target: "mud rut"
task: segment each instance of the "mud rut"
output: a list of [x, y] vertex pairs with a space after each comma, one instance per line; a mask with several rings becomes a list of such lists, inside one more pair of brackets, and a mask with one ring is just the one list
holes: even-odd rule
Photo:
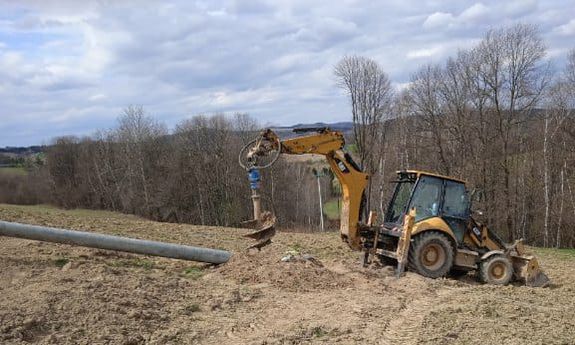
[[399, 312], [383, 330], [382, 339], [386, 344], [403, 344], [407, 345], [416, 344], [422, 339], [422, 326], [425, 319], [438, 304], [441, 304], [445, 296], [454, 291], [447, 290], [424, 296], [414, 297], [410, 304], [404, 305]]

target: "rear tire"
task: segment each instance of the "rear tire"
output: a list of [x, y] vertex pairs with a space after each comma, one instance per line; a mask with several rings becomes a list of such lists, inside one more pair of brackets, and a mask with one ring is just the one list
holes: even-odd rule
[[481, 282], [496, 285], [507, 285], [511, 280], [513, 276], [513, 267], [511, 261], [507, 257], [500, 255], [493, 255], [488, 258], [480, 263], [479, 274], [479, 279]]
[[444, 277], [451, 269], [453, 265], [454, 252], [450, 240], [443, 234], [436, 232], [425, 232], [415, 238], [413, 243], [410, 248], [409, 253], [409, 270], [417, 273], [425, 277], [434, 278]]

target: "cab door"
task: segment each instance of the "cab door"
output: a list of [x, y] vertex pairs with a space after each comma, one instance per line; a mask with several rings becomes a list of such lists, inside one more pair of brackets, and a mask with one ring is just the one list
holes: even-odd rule
[[448, 180], [444, 180], [444, 193], [442, 203], [442, 210], [441, 215], [445, 222], [449, 225], [456, 237], [458, 244], [462, 244], [469, 219], [469, 198], [464, 184], [459, 182]]
[[419, 178], [414, 189], [411, 199], [410, 205], [408, 209], [415, 208], [416, 212], [415, 223], [430, 218], [440, 216], [441, 210], [441, 201], [443, 193], [443, 180], [437, 177], [423, 175]]

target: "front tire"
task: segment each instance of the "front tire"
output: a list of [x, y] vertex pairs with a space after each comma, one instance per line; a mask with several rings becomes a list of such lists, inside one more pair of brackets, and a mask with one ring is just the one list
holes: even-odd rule
[[482, 282], [495, 285], [504, 285], [508, 284], [511, 280], [513, 276], [513, 267], [511, 261], [506, 257], [502, 255], [493, 255], [488, 258], [480, 263], [479, 274], [479, 280]]
[[422, 234], [416, 237], [409, 251], [409, 269], [425, 277], [434, 278], [444, 277], [451, 269], [453, 265], [454, 251], [450, 241], [446, 236], [440, 233], [430, 231]]

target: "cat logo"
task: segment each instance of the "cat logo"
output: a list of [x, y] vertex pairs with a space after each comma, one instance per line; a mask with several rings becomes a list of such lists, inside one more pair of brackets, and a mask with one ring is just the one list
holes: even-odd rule
[[477, 227], [473, 227], [472, 232], [473, 230], [473, 232], [476, 236], [479, 241], [481, 241], [481, 230]]
[[343, 162], [337, 159], [336, 158], [337, 164], [337, 165], [339, 169], [342, 173], [349, 173], [349, 170]]

